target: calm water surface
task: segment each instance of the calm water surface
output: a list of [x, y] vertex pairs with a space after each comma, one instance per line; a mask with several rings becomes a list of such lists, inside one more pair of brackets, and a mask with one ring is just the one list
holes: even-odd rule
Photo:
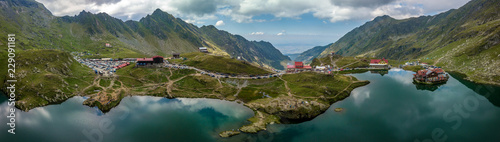
[[[249, 124], [245, 121], [253, 115], [251, 110], [238, 103], [209, 99], [170, 99], [155, 97], [126, 97], [119, 106], [104, 115], [96, 109], [81, 105], [85, 98], [75, 97], [59, 105], [52, 105], [34, 109], [28, 112], [17, 112], [16, 136], [6, 132], [8, 128], [6, 119], [8, 106], [4, 96], [0, 96], [0, 124], [0, 130], [5, 131], [0, 134], [1, 141], [89, 141], [95, 140], [110, 141], [263, 141], [411, 141], [432, 140], [433, 134], [441, 134], [439, 138], [448, 141], [487, 141], [496, 142], [500, 141], [500, 91], [499, 87], [475, 84], [461, 79], [453, 75], [447, 83], [438, 87], [416, 86], [411, 82], [412, 72], [394, 69], [385, 75], [370, 73], [352, 74], [359, 79], [372, 81], [369, 85], [355, 89], [349, 97], [332, 105], [328, 111], [312, 120], [298, 124], [277, 124], [268, 126], [268, 131], [263, 131], [256, 134], [244, 134], [229, 138], [219, 138], [218, 133], [224, 130], [237, 129], [242, 125]], [[344, 112], [334, 112], [333, 108], [344, 108]]]

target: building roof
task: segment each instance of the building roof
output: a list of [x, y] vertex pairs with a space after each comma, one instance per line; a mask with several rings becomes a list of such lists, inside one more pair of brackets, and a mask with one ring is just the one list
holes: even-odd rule
[[128, 63], [119, 64], [121, 65], [114, 67], [115, 68], [122, 68], [129, 65], [131, 63], [126, 62]]
[[426, 76], [434, 72], [437, 74], [444, 73], [444, 70], [440, 68], [436, 68], [434, 69], [429, 69], [421, 70], [417, 71], [417, 75]]
[[388, 60], [384, 58], [380, 59], [371, 59], [370, 64], [378, 64], [382, 61], [383, 61], [387, 64], [388, 64]]
[[327, 67], [323, 66], [317, 66], [314, 68], [319, 69], [325, 69]]
[[287, 68], [295, 68], [295, 65], [287, 65]]
[[200, 50], [206, 50], [208, 48], [206, 47], [199, 47]]
[[153, 61], [153, 58], [137, 58], [138, 63], [140, 61]]
[[444, 73], [444, 70], [440, 68], [436, 68], [433, 70], [437, 73]]
[[164, 58], [164, 57], [156, 55], [156, 56], [151, 57], [153, 58]]
[[312, 67], [310, 66], [305, 66], [302, 68], [308, 69], [312, 69]]
[[295, 62], [295, 66], [303, 66], [303, 62]]

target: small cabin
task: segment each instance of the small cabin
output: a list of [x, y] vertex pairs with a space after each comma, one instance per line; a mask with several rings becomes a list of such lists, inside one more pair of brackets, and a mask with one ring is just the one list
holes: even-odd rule
[[375, 68], [384, 68], [384, 69], [388, 68], [388, 60], [384, 58], [380, 59], [371, 59], [370, 64], [369, 63], [370, 67]]
[[174, 59], [180, 58], [180, 53], [173, 53], [172, 56]]
[[199, 52], [205, 53], [209, 53], [207, 47], [199, 47]]
[[152, 59], [153, 59], [153, 63], [157, 64], [162, 63], [163, 63], [163, 59], [165, 59], [161, 56], [160, 56], [156, 55], [158, 56], [153, 56]]

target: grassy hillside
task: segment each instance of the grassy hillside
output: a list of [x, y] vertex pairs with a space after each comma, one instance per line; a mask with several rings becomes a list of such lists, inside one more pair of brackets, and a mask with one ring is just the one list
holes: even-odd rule
[[500, 57], [500, 35], [500, 0], [473, 0], [460, 8], [455, 10], [451, 10], [432, 16], [424, 16], [413, 18], [397, 20], [388, 16], [377, 17], [372, 21], [368, 22], [361, 26], [352, 30], [337, 41], [321, 52], [309, 53], [313, 56], [324, 57], [333, 51], [344, 56], [357, 56], [375, 58], [385, 58], [398, 61], [415, 60], [419, 60], [443, 67], [447, 70], [453, 70], [467, 75], [469, 79], [478, 82], [487, 83], [500, 84]]
[[329, 65], [334, 67], [343, 68], [364, 68], [369, 66], [370, 60], [369, 58], [355, 57], [344, 57], [336, 55], [337, 56], [327, 55], [329, 56], [318, 58], [314, 58], [312, 61], [311, 66], [317, 66], [324, 65], [322, 66]]
[[199, 30], [204, 36], [207, 40], [207, 42], [215, 44], [218, 47], [215, 49], [220, 49], [226, 52], [227, 55], [234, 57], [241, 56], [244, 60], [258, 63], [260, 65], [269, 66], [278, 69], [284, 69], [284, 65], [281, 64], [281, 62], [290, 60], [290, 58], [284, 55], [271, 44], [271, 43], [263, 41], [248, 41], [243, 37], [239, 35], [233, 35], [225, 31], [219, 30], [215, 27], [211, 25], [207, 26], [202, 26]]
[[[26, 111], [35, 107], [44, 106], [48, 104], [57, 103], [61, 102], [75, 95], [85, 95], [84, 90], [87, 86], [91, 85], [95, 77], [96, 77], [92, 70], [80, 64], [73, 59], [69, 53], [56, 50], [45, 50], [31, 49], [33, 50], [19, 51], [16, 52], [16, 73], [18, 82], [16, 84], [17, 89], [16, 90], [17, 95], [16, 98], [16, 107]], [[5, 82], [6, 72], [2, 72], [2, 82]], [[6, 83], [2, 85], [2, 91], [6, 92], [5, 88]], [[2, 62], [2, 67], [6, 66], [6, 63]]]
[[[204, 46], [209, 48], [209, 51], [221, 54], [235, 56], [243, 56], [245, 60], [262, 65], [280, 69], [284, 68], [280, 63], [290, 59], [280, 53], [274, 46], [267, 42], [248, 41], [243, 37], [219, 30], [213, 26], [197, 27], [158, 9], [155, 10], [152, 14], [142, 18], [138, 21], [128, 21], [124, 22], [105, 13], [94, 14], [89, 12], [83, 11], [74, 16], [68, 16], [58, 17], [54, 16], [41, 4], [33, 0], [2, 0], [0, 3], [0, 34], [16, 34], [21, 49], [54, 49], [68, 51], [90, 52], [96, 55], [92, 58], [106, 57], [119, 58], [152, 56], [153, 55], [171, 56], [172, 53], [187, 53], [197, 51], [198, 47]], [[113, 47], [105, 47], [105, 43], [110, 43]], [[6, 39], [0, 39], [4, 44]]]
[[233, 59], [227, 57], [219, 56], [215, 56], [197, 52], [182, 54], [180, 56], [188, 59], [184, 61], [180, 59], [171, 60], [173, 63], [182, 64], [195, 67], [200, 69], [207, 70], [212, 72], [229, 74], [242, 75], [258, 75], [269, 74], [270, 72], [250, 64], [249, 62]]

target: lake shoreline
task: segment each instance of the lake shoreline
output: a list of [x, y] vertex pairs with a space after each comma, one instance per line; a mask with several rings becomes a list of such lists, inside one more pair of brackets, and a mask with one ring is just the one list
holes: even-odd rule
[[[201, 75], [195, 72], [184, 75], [178, 79], [172, 80], [168, 77], [170, 81], [166, 83], [153, 84], [138, 88], [123, 87], [128, 84], [114, 78], [99, 78], [95, 79], [99, 88], [105, 88], [101, 90], [102, 94], [82, 95], [74, 95], [65, 99], [52, 104], [59, 104], [65, 102], [66, 100], [75, 96], [88, 97], [82, 104], [91, 107], [96, 107], [104, 113], [108, 112], [112, 109], [119, 105], [122, 99], [128, 96], [149, 96], [162, 97], [170, 99], [179, 98], [204, 98], [238, 102], [254, 111], [255, 115], [248, 120], [251, 124], [240, 127], [240, 132], [251, 133], [256, 133], [265, 129], [268, 124], [278, 124], [276, 123], [291, 124], [300, 123], [311, 120], [322, 114], [334, 103], [348, 97], [353, 89], [366, 85], [370, 81], [359, 81], [354, 77], [346, 75], [327, 75], [310, 72], [295, 74], [287, 74], [282, 77], [256, 80], [234, 79], [219, 79], [215, 80], [207, 76]], [[197, 80], [205, 80], [207, 86], [213, 86], [217, 90], [227, 88], [224, 86], [218, 87], [217, 82], [245, 82], [249, 81], [256, 85], [261, 85], [264, 87], [270, 87], [266, 84], [274, 83], [276, 87], [270, 88], [283, 88], [275, 92], [276, 94], [269, 98], [254, 98], [250, 100], [239, 96], [255, 95], [255, 92], [241, 92], [237, 98], [231, 95], [227, 96], [222, 96], [221, 94], [212, 92], [200, 93], [192, 93], [193, 89], [181, 88], [182, 84], [177, 83], [183, 82], [185, 78], [193, 78]], [[328, 94], [321, 93], [320, 96], [309, 96], [311, 91], [306, 94], [302, 94], [301, 90], [296, 90], [302, 88], [292, 87], [285, 90], [286, 80], [288, 80], [288, 85], [302, 85], [306, 82], [310, 82], [314, 85], [337, 82], [337, 89], [325, 87]], [[29, 108], [20, 107], [16, 104], [17, 109], [28, 111], [33, 108], [47, 106], [43, 105]], [[108, 87], [98, 85], [104, 80], [112, 80]], [[116, 82], [122, 86], [120, 89], [114, 89], [110, 87]], [[172, 84], [177, 84], [177, 89], [169, 88]], [[323, 80], [323, 83], [313, 83], [318, 80]], [[150, 92], [159, 89], [165, 91]], [[146, 69], [150, 71], [156, 69]], [[166, 71], [174, 71], [170, 69]]]

